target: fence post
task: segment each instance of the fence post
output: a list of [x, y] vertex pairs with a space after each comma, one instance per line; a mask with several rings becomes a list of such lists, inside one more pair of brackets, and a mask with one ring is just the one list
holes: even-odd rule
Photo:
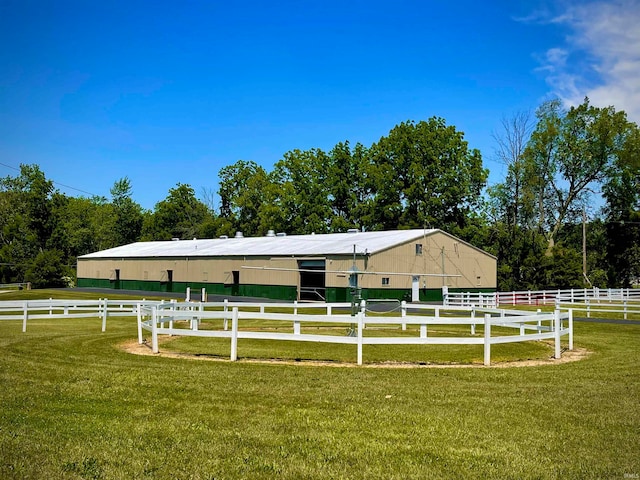
[[141, 305], [139, 302], [137, 305], [137, 320], [138, 334], [138, 338], [139, 344], [143, 344], [142, 323], [142, 318]]
[[103, 305], [102, 320], [102, 332], [106, 332], [106, 327], [108, 312], [108, 299], [106, 298], [105, 297]]
[[627, 299], [628, 298], [624, 297], [624, 318], [626, 321], [627, 317]]
[[484, 366], [490, 366], [491, 346], [491, 314], [485, 314], [484, 319]]
[[569, 350], [573, 350], [573, 309], [569, 309], [568, 327], [569, 329]]
[[[477, 324], [473, 323], [471, 325], [471, 335], [475, 335], [476, 331], [476, 325]], [[470, 313], [471, 319], [475, 319], [476, 313], [475, 308], [472, 308]]]
[[[407, 313], [407, 303], [404, 299], [401, 303], [401, 316], [402, 318], [406, 317]], [[405, 322], [403, 322], [402, 325], [402, 330], [406, 330], [407, 326]]]
[[191, 287], [186, 287], [186, 296], [185, 300], [186, 302], [190, 302], [191, 300]]
[[158, 343], [157, 322], [157, 308], [154, 304], [152, 307], [152, 353], [159, 353]]
[[[539, 334], [542, 330], [542, 320], [538, 320], [537, 323], [537, 331]], [[540, 315], [541, 313], [541, 309], [537, 309], [537, 315]]]
[[23, 305], [23, 326], [22, 331], [23, 333], [26, 332], [28, 315], [28, 301], [25, 301]]
[[554, 354], [554, 358], [558, 360], [561, 356], [560, 349], [560, 310], [555, 309], [554, 314]]
[[[428, 324], [424, 323], [420, 325], [420, 338], [427, 338], [428, 334], [427, 329], [427, 325]], [[439, 309], [436, 307], [434, 310], [434, 318], [439, 318]]]
[[294, 318], [293, 325], [294, 335], [300, 335], [301, 331], [301, 325], [300, 321], [297, 317], [297, 312], [295, 315], [294, 313]]
[[201, 290], [201, 301], [203, 302], [207, 302], [207, 294], [206, 289], [204, 286]]
[[230, 361], [237, 361], [237, 350], [238, 328], [238, 307], [233, 307], [232, 316], [232, 327], [231, 344], [231, 348]]
[[357, 321], [358, 322], [357, 327], [358, 328], [357, 335], [357, 363], [360, 367], [363, 362], [362, 354], [363, 336], [363, 332], [364, 324], [363, 320], [364, 314], [363, 312], [359, 312], [357, 316], [358, 316]]
[[223, 319], [223, 330], [226, 331], [228, 330], [228, 320], [227, 316], [228, 312], [228, 299], [224, 299], [224, 303], [223, 310], [224, 314]]

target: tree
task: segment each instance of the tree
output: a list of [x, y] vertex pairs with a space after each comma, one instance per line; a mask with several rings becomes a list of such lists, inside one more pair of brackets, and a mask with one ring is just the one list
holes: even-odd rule
[[478, 204], [481, 192], [485, 185], [488, 173], [483, 167], [480, 153], [477, 149], [470, 150], [462, 132], [458, 132], [454, 127], [446, 125], [444, 119], [433, 117], [427, 121], [402, 123], [392, 129], [387, 137], [383, 137], [371, 148], [373, 165], [370, 179], [374, 196], [371, 203], [371, 221], [373, 227], [386, 229], [420, 227], [432, 225], [445, 229], [463, 228], [469, 214]]
[[195, 192], [191, 186], [184, 184], [178, 183], [176, 187], [169, 190], [168, 197], [157, 203], [153, 213], [144, 219], [142, 235], [142, 240], [169, 240], [173, 238], [190, 239], [199, 236], [206, 222], [211, 218], [211, 214], [205, 205], [195, 197]]
[[285, 153], [282, 159], [277, 162], [271, 175], [272, 189], [271, 205], [275, 206], [283, 212], [280, 218], [271, 211], [271, 219], [287, 227], [287, 231], [294, 234], [323, 233], [329, 233], [331, 210], [326, 183], [329, 160], [327, 154], [318, 148], [305, 151], [295, 150]]
[[365, 206], [371, 197], [371, 192], [367, 185], [367, 180], [370, 169], [370, 160], [368, 149], [358, 142], [352, 150], [348, 141], [337, 144], [328, 155], [328, 165], [326, 175], [326, 186], [331, 210], [330, 225], [331, 231], [336, 232], [346, 231], [351, 228], [358, 228], [364, 226], [365, 214]]
[[548, 242], [548, 252], [551, 253], [558, 233], [565, 222], [570, 221], [582, 210], [582, 205], [588, 200], [590, 189], [595, 185], [605, 180], [617, 158], [621, 155], [625, 139], [629, 132], [629, 123], [624, 112], [616, 112], [613, 107], [599, 108], [589, 105], [589, 101], [586, 97], [580, 106], [570, 108], [568, 112], [563, 112], [558, 101], [547, 102], [537, 111], [538, 123], [525, 152], [528, 165], [528, 177], [535, 181], [534, 188], [537, 194], [540, 215], [539, 227], [545, 231]]
[[0, 237], [0, 262], [3, 266], [2, 271], [3, 281], [24, 281], [25, 273], [35, 258], [45, 247], [52, 230], [53, 222], [51, 216], [53, 188], [53, 183], [47, 179], [37, 165], [24, 165], [20, 165], [20, 174], [16, 177], [7, 177], [0, 179], [0, 205], [2, 209], [0, 217], [0, 226], [2, 230]]
[[270, 227], [264, 224], [261, 216], [269, 190], [270, 179], [265, 170], [254, 162], [239, 160], [235, 164], [222, 168], [219, 173], [220, 184], [219, 193], [221, 201], [220, 216], [229, 222], [230, 228], [243, 232], [248, 235], [264, 235]]
[[67, 282], [64, 277], [74, 277], [71, 267], [65, 265], [62, 252], [55, 250], [46, 250], [38, 253], [26, 271], [25, 276], [25, 281], [31, 283], [34, 288], [57, 287], [62, 287], [67, 286]]
[[608, 279], [611, 286], [629, 287], [640, 279], [640, 131], [635, 124], [630, 126], [630, 132], [625, 141], [622, 154], [610, 172], [609, 178], [603, 188], [603, 193], [607, 203], [604, 209], [606, 220], [607, 243]]
[[113, 213], [115, 217], [114, 228], [115, 246], [127, 244], [138, 241], [141, 233], [143, 221], [142, 207], [131, 199], [132, 189], [130, 181], [127, 177], [123, 177], [114, 183], [110, 191], [112, 197]]
[[494, 193], [493, 197], [497, 202], [497, 207], [502, 211], [501, 218], [508, 225], [512, 227], [519, 226], [527, 226], [531, 219], [534, 208], [531, 193], [530, 182], [527, 175], [528, 171], [524, 156], [525, 149], [533, 128], [530, 112], [518, 112], [509, 118], [503, 117], [501, 121], [502, 131], [492, 134], [497, 145], [496, 154], [498, 159], [504, 164], [507, 169], [505, 180]]

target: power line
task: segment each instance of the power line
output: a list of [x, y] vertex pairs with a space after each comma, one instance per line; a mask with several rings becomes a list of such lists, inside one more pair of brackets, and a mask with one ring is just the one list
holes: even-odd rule
[[[73, 190], [92, 196], [100, 196], [93, 193], [64, 184], [61, 183], [51, 179], [50, 180], [53, 184], [58, 185], [65, 188]], [[11, 169], [18, 171], [22, 171], [20, 169], [10, 165], [0, 162], [0, 165], [4, 166]]]

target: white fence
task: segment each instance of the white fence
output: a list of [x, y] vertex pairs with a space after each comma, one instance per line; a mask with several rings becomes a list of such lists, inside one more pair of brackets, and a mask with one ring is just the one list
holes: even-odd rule
[[512, 306], [523, 305], [532, 306], [553, 305], [557, 308], [566, 309], [570, 308], [577, 311], [585, 311], [589, 317], [593, 312], [606, 313], [622, 313], [626, 320], [629, 314], [640, 314], [640, 289], [593, 289], [577, 289], [484, 293], [474, 293], [466, 292], [448, 293], [444, 299], [444, 304], [450, 306], [470, 306], [496, 308], [506, 305]]
[[22, 320], [22, 331], [26, 333], [28, 320], [67, 318], [85, 318], [96, 317], [102, 320], [102, 332], [106, 330], [108, 316], [136, 316], [138, 309], [138, 305], [158, 304], [158, 301], [136, 300], [132, 301], [120, 300], [109, 300], [105, 298], [96, 300], [77, 300], [51, 299], [20, 301], [0, 301], [0, 320]]
[[[238, 339], [319, 342], [356, 345], [357, 365], [363, 365], [363, 345], [455, 345], [484, 345], [484, 365], [491, 365], [491, 345], [497, 344], [550, 339], [554, 340], [554, 358], [561, 358], [560, 337], [568, 334], [569, 349], [573, 350], [573, 320], [571, 312], [536, 313], [517, 311], [403, 304], [401, 317], [367, 317], [364, 306], [355, 316], [334, 311], [335, 304], [310, 305], [304, 308], [325, 308], [324, 314], [294, 312], [290, 314], [280, 313], [265, 313], [264, 307], [273, 307], [274, 304], [225, 303], [193, 304], [169, 304], [140, 306], [138, 314], [138, 337], [140, 343], [144, 343], [143, 330], [150, 332], [153, 353], [159, 353], [158, 335], [178, 335], [230, 339], [230, 359], [235, 362], [238, 357]], [[437, 325], [465, 325], [470, 327], [471, 335], [446, 336], [428, 336], [428, 327]], [[352, 328], [351, 335], [318, 334], [317, 326]], [[397, 335], [398, 330], [406, 330], [407, 325], [419, 325], [419, 336]], [[279, 331], [260, 328], [260, 322], [283, 322], [287, 327], [281, 327]], [[384, 327], [385, 336], [380, 336], [380, 328], [375, 336], [368, 335], [368, 330], [377, 327]], [[496, 335], [492, 335], [492, 327], [504, 327], [508, 332], [502, 330]], [[483, 327], [483, 336], [476, 335], [476, 326]], [[255, 307], [260, 305], [260, 311], [246, 311], [248, 307]], [[421, 310], [434, 312], [429, 315], [415, 313]], [[292, 304], [282, 304], [291, 309]], [[350, 304], [339, 304], [342, 308]], [[461, 316], [450, 316], [457, 312]], [[231, 330], [227, 328], [231, 319]]]
[[[486, 308], [423, 305], [402, 303], [399, 316], [368, 316], [364, 301], [356, 315], [351, 315], [351, 303], [324, 304], [217, 302], [218, 303], [137, 300], [131, 301], [101, 299], [97, 300], [49, 300], [40, 300], [0, 302], [0, 320], [22, 321], [22, 331], [26, 332], [28, 320], [99, 317], [105, 332], [108, 316], [137, 317], [138, 341], [143, 344], [143, 331], [151, 331], [153, 353], [159, 353], [158, 335], [177, 335], [228, 338], [230, 342], [230, 360], [235, 361], [238, 357], [238, 339], [319, 342], [355, 345], [358, 365], [363, 364], [363, 345], [484, 345], [484, 365], [491, 365], [491, 345], [536, 340], [554, 340], [554, 358], [561, 358], [560, 338], [568, 334], [568, 349], [573, 350], [573, 312], [536, 313]], [[471, 332], [455, 336], [428, 336], [429, 326], [468, 326]], [[340, 327], [334, 330], [342, 334], [318, 334], [318, 326]], [[418, 326], [418, 336], [407, 336], [407, 325]], [[268, 331], [262, 328], [266, 322], [271, 326]], [[483, 330], [482, 335], [476, 334], [477, 326]], [[272, 328], [275, 322], [279, 328]], [[292, 313], [281, 313], [288, 310]]]
[[619, 295], [610, 295], [560, 296], [556, 297], [555, 305], [557, 309], [565, 310], [570, 309], [577, 311], [585, 312], [588, 319], [593, 314], [600, 317], [614, 317], [621, 313], [625, 320], [631, 316], [635, 319], [640, 319], [640, 295], [627, 295], [622, 293]]

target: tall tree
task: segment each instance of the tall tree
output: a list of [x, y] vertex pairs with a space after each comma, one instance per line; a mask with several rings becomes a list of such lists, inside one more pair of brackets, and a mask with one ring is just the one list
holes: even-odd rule
[[141, 233], [143, 221], [143, 214], [141, 206], [132, 200], [132, 190], [131, 183], [128, 177], [123, 177], [115, 182], [110, 191], [112, 197], [112, 201], [114, 218], [114, 229], [115, 245], [122, 245], [138, 241]]
[[605, 180], [610, 170], [622, 152], [624, 141], [629, 132], [629, 123], [624, 112], [616, 112], [613, 107], [599, 108], [591, 106], [587, 98], [580, 106], [570, 108], [565, 115], [557, 101], [545, 103], [538, 111], [538, 123], [525, 152], [530, 167], [529, 176], [537, 182], [536, 188], [540, 213], [540, 227], [546, 231], [549, 253], [553, 247], [558, 233], [566, 221], [571, 221], [581, 210], [582, 205], [588, 200], [590, 188]]
[[476, 149], [469, 149], [462, 132], [457, 131], [454, 126], [447, 126], [443, 118], [433, 117], [427, 121], [415, 122], [403, 122], [392, 129], [387, 137], [382, 138], [371, 148], [373, 162], [372, 177], [375, 193], [373, 201], [374, 222], [375, 228], [419, 227], [430, 225], [450, 230], [464, 227], [468, 214], [477, 206], [489, 172], [483, 168], [480, 152]]
[[44, 174], [37, 165], [24, 165], [20, 165], [20, 174], [16, 177], [7, 177], [0, 179], [0, 206], [3, 210], [0, 216], [0, 225], [2, 229], [0, 251], [0, 261], [3, 265], [2, 273], [5, 281], [24, 281], [25, 273], [38, 254], [46, 248], [46, 244], [50, 236], [53, 225], [51, 214], [52, 206], [53, 182], [47, 180]]
[[262, 212], [266, 202], [269, 198], [269, 186], [270, 180], [268, 175], [264, 169], [253, 161], [238, 160], [235, 164], [222, 168], [219, 173], [220, 186], [219, 190], [220, 202], [220, 216], [229, 222], [232, 228], [250, 235], [264, 235], [270, 226], [263, 224]]
[[145, 218], [142, 235], [142, 240], [169, 240], [173, 238], [188, 239], [200, 236], [203, 227], [210, 218], [211, 214], [205, 205], [196, 198], [193, 188], [189, 185], [178, 183], [176, 187], [169, 190], [168, 196], [163, 200], [157, 203], [153, 214]]
[[625, 140], [622, 153], [618, 161], [612, 168], [608, 179], [603, 188], [603, 193], [607, 203], [604, 209], [606, 218], [607, 244], [607, 258], [609, 266], [608, 279], [610, 285], [615, 286], [629, 287], [635, 282], [640, 282], [640, 130], [637, 125], [632, 124], [628, 135]]
[[284, 225], [288, 226], [288, 231], [295, 234], [318, 233], [328, 233], [330, 224], [331, 210], [326, 182], [329, 159], [326, 153], [319, 149], [313, 149], [306, 151], [295, 150], [285, 153], [282, 159], [276, 163], [271, 177], [275, 195], [271, 203], [278, 205], [282, 212]]
[[533, 129], [533, 123], [530, 112], [526, 111], [516, 112], [511, 118], [503, 117], [501, 121], [501, 130], [492, 134], [497, 145], [496, 152], [497, 159], [506, 167], [505, 181], [499, 186], [501, 191], [496, 197], [500, 203], [499, 207], [503, 212], [501, 218], [510, 226], [527, 225], [531, 218], [533, 209], [531, 193], [531, 189], [527, 188], [530, 183], [527, 177], [527, 167], [525, 162], [524, 153]]
[[370, 169], [370, 159], [367, 148], [358, 142], [352, 150], [348, 142], [346, 141], [337, 144], [328, 155], [328, 165], [326, 175], [326, 185], [330, 203], [331, 213], [330, 227], [332, 232], [340, 232], [352, 228], [361, 228], [364, 224], [365, 206], [370, 198], [371, 192], [367, 185], [367, 179]]

